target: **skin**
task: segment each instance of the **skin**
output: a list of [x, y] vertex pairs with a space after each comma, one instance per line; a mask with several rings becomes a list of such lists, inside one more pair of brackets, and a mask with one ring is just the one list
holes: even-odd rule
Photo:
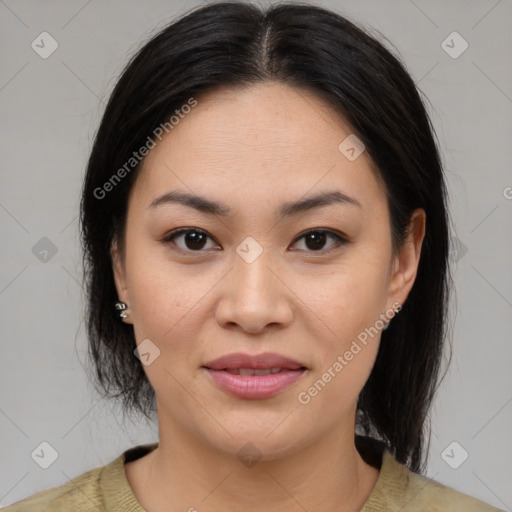
[[[236, 90], [222, 88], [198, 97], [198, 105], [147, 155], [129, 197], [124, 251], [114, 242], [111, 253], [118, 297], [129, 305], [127, 323], [133, 324], [137, 344], [148, 338], [160, 349], [160, 355], [144, 369], [156, 393], [160, 444], [154, 452], [125, 465], [127, 478], [139, 502], [147, 511], [190, 510], [300, 511], [304, 510], [357, 511], [363, 505], [378, 480], [379, 470], [365, 463], [354, 446], [355, 415], [358, 396], [371, 371], [380, 343], [380, 332], [306, 405], [300, 403], [296, 395], [312, 386], [360, 334], [396, 303], [403, 304], [415, 280], [425, 226], [425, 211], [416, 209], [411, 218], [409, 237], [397, 253], [393, 254], [385, 190], [374, 174], [367, 152], [350, 162], [337, 148], [352, 131], [327, 104], [312, 93], [273, 82]], [[201, 366], [215, 358], [238, 351], [250, 353], [275, 352], [299, 361], [309, 369], [297, 383], [273, 397], [265, 399], [239, 399], [219, 389]], [[338, 190], [358, 200], [361, 206], [333, 204], [279, 220], [275, 213], [282, 204], [330, 190]], [[229, 206], [234, 214], [224, 217], [209, 215], [184, 205], [169, 204], [148, 208], [155, 198], [172, 190], [197, 194]], [[202, 249], [182, 236], [169, 243], [161, 239], [176, 228], [199, 228], [209, 235]], [[340, 245], [329, 235], [316, 247], [306, 243], [303, 232], [325, 227], [344, 234], [350, 242]], [[253, 237], [264, 250], [254, 262], [248, 264], [235, 250], [247, 236]], [[236, 453], [249, 441], [261, 452], [261, 459], [250, 468], [242, 464]]]

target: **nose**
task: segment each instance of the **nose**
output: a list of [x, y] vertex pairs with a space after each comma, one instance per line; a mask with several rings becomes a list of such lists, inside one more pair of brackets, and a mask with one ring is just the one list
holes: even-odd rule
[[222, 281], [221, 296], [216, 307], [216, 320], [224, 328], [238, 328], [248, 333], [257, 334], [267, 329], [282, 329], [289, 325], [293, 318], [293, 293], [288, 287], [284, 278], [277, 265], [273, 264], [272, 260], [264, 251], [254, 261], [250, 262], [237, 254], [234, 260], [234, 267]]

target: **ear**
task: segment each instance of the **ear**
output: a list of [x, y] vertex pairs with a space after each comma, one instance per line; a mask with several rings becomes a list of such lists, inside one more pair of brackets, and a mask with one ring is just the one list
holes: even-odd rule
[[[129, 311], [130, 300], [127, 286], [125, 266], [119, 249], [117, 240], [113, 240], [110, 251], [114, 280], [118, 298], [120, 301], [125, 302], [128, 306]], [[126, 323], [132, 323], [129, 316], [122, 320]]]
[[414, 283], [417, 273], [419, 263], [422, 244], [425, 235], [426, 217], [425, 211], [419, 208], [412, 213], [408, 229], [408, 233], [405, 241], [398, 251], [398, 254], [393, 258], [389, 288], [389, 297], [392, 302], [404, 303]]

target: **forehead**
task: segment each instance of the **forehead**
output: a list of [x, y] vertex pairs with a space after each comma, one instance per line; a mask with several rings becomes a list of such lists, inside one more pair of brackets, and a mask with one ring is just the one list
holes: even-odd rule
[[304, 196], [311, 190], [335, 187], [353, 196], [374, 198], [383, 193], [371, 167], [371, 162], [364, 151], [359, 158], [351, 161], [340, 151], [339, 146], [351, 133], [351, 129], [331, 106], [312, 92], [275, 83], [262, 83], [243, 88], [218, 88], [196, 97], [197, 104], [186, 114], [182, 114], [179, 121], [146, 156], [136, 184], [148, 205], [154, 196], [163, 192], [165, 188], [188, 188], [196, 193], [234, 194], [238, 197], [258, 195], [262, 200], [287, 190], [292, 197]]

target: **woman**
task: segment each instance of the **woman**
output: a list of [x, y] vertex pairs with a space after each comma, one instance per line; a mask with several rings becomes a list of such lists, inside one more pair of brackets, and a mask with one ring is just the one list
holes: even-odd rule
[[66, 484], [22, 500], [5, 510], [106, 510], [154, 511], [287, 510], [357, 511], [498, 510], [474, 498], [419, 475], [424, 469], [428, 413], [438, 381], [449, 293], [448, 220], [443, 172], [429, 119], [413, 81], [398, 60], [377, 41], [334, 12], [304, 4], [280, 4], [263, 12], [251, 3], [209, 3], [168, 26], [144, 46], [125, 69], [110, 98], [89, 159], [80, 209], [87, 287], [88, 337], [99, 383], [106, 394], [120, 397], [125, 408], [158, 415], [159, 442], [129, 449], [105, 467], [93, 469]]

